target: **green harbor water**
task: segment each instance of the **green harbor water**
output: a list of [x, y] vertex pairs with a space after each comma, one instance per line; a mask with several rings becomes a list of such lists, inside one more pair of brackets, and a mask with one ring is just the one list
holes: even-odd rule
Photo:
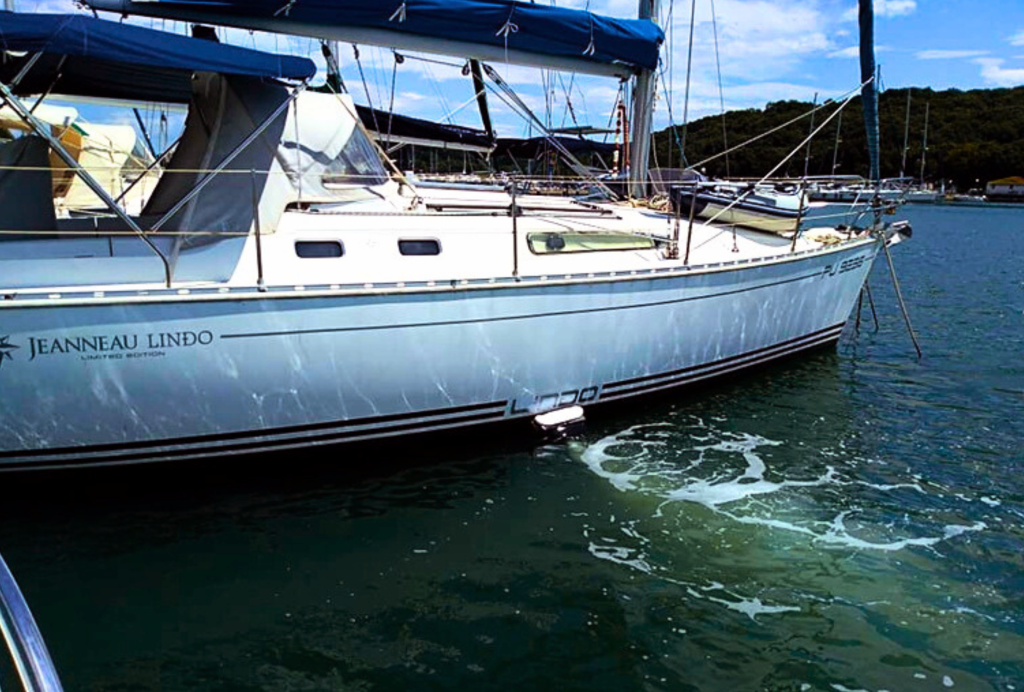
[[14, 571], [36, 615], [67, 690], [138, 691], [444, 690], [901, 691], [1024, 691], [1024, 210], [905, 207], [915, 238], [893, 252], [925, 357], [915, 359], [882, 261], [870, 280], [881, 326], [876, 333], [867, 305], [859, 331], [850, 324], [837, 350], [815, 353], [731, 380], [636, 403], [593, 418], [582, 440], [537, 448], [517, 438], [448, 440], [439, 446], [341, 448], [204, 464], [25, 477], [0, 476], [0, 550]]

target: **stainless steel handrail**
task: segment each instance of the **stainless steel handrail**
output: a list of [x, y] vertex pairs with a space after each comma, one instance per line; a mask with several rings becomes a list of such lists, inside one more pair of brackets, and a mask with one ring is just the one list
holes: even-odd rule
[[25, 692], [63, 692], [62, 686], [45, 643], [32, 614], [17, 583], [1, 555], [0, 558], [0, 629]]

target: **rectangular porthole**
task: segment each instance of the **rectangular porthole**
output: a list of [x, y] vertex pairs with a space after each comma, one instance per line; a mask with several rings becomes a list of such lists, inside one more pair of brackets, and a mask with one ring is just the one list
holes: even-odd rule
[[559, 232], [536, 232], [527, 234], [527, 242], [532, 253], [540, 255], [547, 254], [563, 254], [610, 251], [636, 251], [655, 249], [656, 244], [653, 238], [628, 232], [612, 231], [561, 231]]
[[295, 244], [295, 250], [298, 257], [303, 258], [333, 258], [342, 257], [344, 254], [343, 244], [338, 241], [297, 241]]
[[441, 250], [439, 241], [432, 239], [400, 239], [398, 242], [400, 253], [407, 256], [426, 256], [439, 255]]

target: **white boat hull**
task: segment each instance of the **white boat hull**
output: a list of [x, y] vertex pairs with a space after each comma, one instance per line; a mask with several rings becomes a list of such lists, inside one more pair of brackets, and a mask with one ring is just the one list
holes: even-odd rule
[[0, 469], [51, 468], [205, 457], [392, 436], [517, 419], [571, 404], [587, 406], [696, 382], [837, 341], [879, 249], [878, 240], [862, 239], [825, 250], [798, 253], [763, 262], [742, 261], [729, 264], [581, 278], [537, 277], [449, 284], [306, 288], [302, 290], [203, 292], [154, 291], [146, 295], [89, 295], [0, 300]]

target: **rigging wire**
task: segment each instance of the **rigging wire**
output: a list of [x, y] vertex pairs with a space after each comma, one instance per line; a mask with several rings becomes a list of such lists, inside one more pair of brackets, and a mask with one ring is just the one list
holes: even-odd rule
[[429, 58], [421, 55], [403, 54], [403, 57], [408, 60], [412, 60], [427, 63], [439, 65], [461, 69], [463, 67], [464, 63], [451, 62], [434, 58]]
[[[723, 145], [728, 152], [728, 140], [726, 122], [726, 111], [724, 101], [724, 92], [722, 78], [722, 73], [720, 60], [719, 43], [717, 28], [717, 18], [714, 0], [710, 0], [711, 4], [713, 30], [714, 34], [716, 64], [718, 84], [720, 99], [721, 115], [723, 138]], [[730, 177], [730, 164], [728, 154], [725, 155], [725, 162], [726, 178]]]
[[354, 58], [358, 68], [362, 84], [373, 119], [375, 131], [380, 132], [380, 127], [377, 118], [376, 111], [374, 108], [372, 98], [369, 91], [362, 64], [358, 47], [356, 44], [352, 44], [354, 54]]
[[608, 187], [594, 176], [564, 145], [560, 143], [531, 110], [494, 69], [487, 65], [482, 65], [494, 85], [486, 84], [508, 107], [521, 116], [536, 124], [553, 148], [557, 150], [570, 167], [581, 177], [590, 179], [593, 183], [612, 198], [616, 197]]
[[476, 103], [480, 92], [475, 92], [465, 101], [456, 108], [448, 112], [442, 116], [441, 120], [447, 120], [449, 123], [454, 125], [453, 117], [470, 105]]
[[[757, 182], [750, 185], [746, 192], [738, 196], [726, 206], [711, 217], [705, 223], [710, 224], [729, 211], [775, 174], [782, 166], [786, 164], [834, 118], [838, 116], [852, 101], [856, 96], [856, 91], [848, 92], [847, 98], [839, 106], [818, 128], [814, 130], [795, 148], [788, 154], [773, 168]], [[720, 233], [713, 236], [699, 246], [700, 247], [721, 234]]]
[[[803, 176], [805, 179], [808, 175], [811, 157], [811, 151], [812, 141], [809, 139], [807, 143], [807, 147], [805, 156]], [[814, 114], [811, 115], [809, 130], [813, 132], [815, 128], [815, 121]], [[818, 92], [815, 92], [812, 104], [812, 108], [817, 105]]]
[[570, 78], [570, 82], [567, 89], [565, 85], [563, 76], [559, 72], [558, 77], [564, 94], [566, 107], [563, 111], [560, 127], [565, 127], [566, 117], [567, 115], [571, 117], [573, 125], [578, 128], [580, 127], [572, 101], [572, 91], [575, 81], [576, 73], [572, 72]]
[[738, 150], [775, 133], [809, 116], [814, 113], [832, 105], [841, 99], [844, 99], [860, 90], [864, 85], [872, 81], [870, 78], [868, 81], [846, 92], [836, 99], [827, 99], [823, 103], [812, 110], [797, 116], [786, 122], [767, 131], [749, 139], [724, 151], [706, 158], [698, 162], [691, 167], [694, 168], [704, 165], [723, 156]]
[[[565, 120], [567, 114], [571, 116], [574, 126], [578, 128], [579, 124], [572, 103], [571, 93], [575, 83], [576, 75], [575, 71], [571, 72], [569, 87], [565, 88], [564, 79], [561, 72], [559, 70], [558, 75], [559, 82], [562, 87], [566, 100], [566, 107], [562, 114], [561, 127], [565, 127]], [[582, 11], [589, 12], [590, 8], [591, 0], [587, 0]], [[556, 5], [554, 0], [552, 0], [552, 6]]]
[[397, 52], [393, 52], [394, 58], [391, 81], [390, 99], [388, 113], [388, 128], [385, 148], [390, 147], [394, 110], [395, 95], [397, 78], [397, 66], [403, 62], [402, 56]]
[[695, 21], [695, 16], [696, 0], [692, 0], [691, 7], [687, 68], [684, 101], [683, 127], [680, 147], [680, 157], [685, 167], [687, 163], [685, 153], [685, 148], [688, 126], [688, 111], [692, 64], [693, 41]]
[[[670, 129], [676, 145], [682, 152], [682, 145], [680, 140], [679, 129], [674, 123], [674, 118], [671, 98], [665, 98], [667, 111], [671, 125]], [[658, 73], [658, 77], [662, 83], [663, 89], [666, 93], [670, 93], [670, 85], [666, 80], [663, 67]], [[671, 154], [672, 146], [670, 141], [669, 148], [669, 167], [671, 167]], [[684, 167], [686, 164], [685, 157], [681, 162]]]
[[386, 75], [386, 69], [384, 66], [384, 59], [385, 49], [376, 45], [370, 54], [370, 71], [372, 76], [377, 98], [377, 102], [383, 106], [385, 102], [384, 92], [382, 92], [382, 75]]
[[605, 128], [606, 132], [604, 137], [604, 141], [607, 142], [608, 135], [607, 131], [611, 130], [613, 122], [615, 119], [619, 102], [625, 98], [624, 89], [624, 82], [620, 82], [619, 89], [613, 102], [613, 106], [609, 113], [608, 121]]
[[[678, 136], [672, 114], [671, 100], [672, 96], [671, 85], [673, 84], [674, 64], [674, 39], [675, 33], [674, 28], [674, 6], [675, 0], [670, 0], [668, 13], [665, 20], [665, 24], [668, 28], [668, 43], [666, 57], [668, 80], [666, 85], [663, 74], [662, 79], [669, 118], [670, 125], [678, 140]], [[668, 158], [666, 167], [671, 169], [672, 159], [672, 144], [670, 141], [667, 150], [667, 154]]]
[[834, 146], [832, 166], [830, 175], [835, 176], [838, 165], [838, 155], [841, 138], [842, 114], [841, 112], [837, 121], [836, 134]]
[[[449, 104], [448, 100], [445, 96], [443, 91], [439, 87], [439, 81], [429, 63], [427, 64], [426, 69], [431, 86], [441, 103], [443, 109], [450, 114], [453, 110]], [[454, 124], [449, 114], [447, 118], [449, 124]]]

